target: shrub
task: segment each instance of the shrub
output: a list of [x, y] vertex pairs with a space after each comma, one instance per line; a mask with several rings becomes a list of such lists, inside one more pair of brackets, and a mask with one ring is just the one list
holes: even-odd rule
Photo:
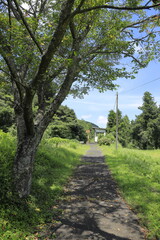
[[[0, 240], [9, 240], [13, 239], [15, 240], [24, 239], [28, 240], [41, 239], [47, 239], [51, 237], [49, 235], [47, 238], [39, 237], [39, 232], [45, 231], [48, 223], [54, 221], [54, 217], [63, 211], [55, 206], [62, 196], [63, 186], [71, 175], [74, 168], [80, 161], [80, 156], [89, 149], [87, 145], [82, 145], [76, 140], [72, 140], [57, 138], [43, 139], [39, 147], [35, 158], [31, 193], [29, 197], [25, 199], [18, 199], [11, 191], [11, 181], [13, 160], [14, 158], [16, 141], [10, 134], [0, 131], [0, 208]], [[59, 147], [56, 147], [57, 143]]]
[[110, 145], [115, 142], [115, 137], [111, 134], [109, 134], [106, 136], [101, 137], [98, 141], [98, 143], [100, 146], [103, 145]]
[[62, 144], [64, 144], [68, 142], [69, 140], [63, 138], [57, 137], [52, 137], [54, 138], [50, 138], [45, 140], [47, 144], [48, 143], [51, 144], [52, 146], [52, 144], [56, 146], [57, 147]]
[[11, 193], [11, 185], [12, 167], [15, 151], [15, 138], [10, 135], [9, 133], [4, 133], [1, 129], [0, 132], [0, 150], [1, 148], [0, 155], [0, 193], [1, 199], [2, 201], [8, 197]]
[[0, 129], [1, 129], [6, 132], [7, 132], [9, 127], [13, 124], [14, 120], [13, 116], [13, 112], [11, 108], [7, 106], [3, 107], [0, 109]]

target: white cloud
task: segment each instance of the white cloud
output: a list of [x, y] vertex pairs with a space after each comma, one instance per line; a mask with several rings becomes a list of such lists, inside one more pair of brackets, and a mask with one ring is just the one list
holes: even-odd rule
[[93, 116], [91, 115], [83, 115], [82, 114], [81, 119], [87, 120], [91, 118]]
[[96, 106], [102, 106], [109, 107], [113, 105], [113, 104], [102, 103], [101, 101], [101, 103], [94, 101], [96, 102], [92, 101], [94, 102], [90, 101], [76, 100], [67, 100], [66, 103], [73, 103], [74, 102], [76, 104], [80, 104], [78, 103], [82, 104]]
[[107, 121], [107, 117], [105, 116], [99, 116], [97, 120], [97, 124], [101, 127], [106, 127]]
[[131, 103], [129, 104], [119, 104], [119, 108], [122, 109], [130, 109], [133, 108], [131, 109], [136, 109], [143, 104], [139, 103]]

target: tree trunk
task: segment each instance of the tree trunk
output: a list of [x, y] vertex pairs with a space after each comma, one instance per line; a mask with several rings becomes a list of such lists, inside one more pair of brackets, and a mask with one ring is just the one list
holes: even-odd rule
[[72, 59], [73, 57], [73, 62], [68, 68], [67, 74], [61, 87], [58, 93], [51, 104], [49, 109], [41, 116], [34, 121], [33, 116], [32, 104], [33, 98], [33, 93], [32, 89], [27, 89], [25, 97], [23, 104], [17, 106], [15, 110], [17, 121], [17, 132], [18, 142], [17, 151], [15, 159], [13, 168], [14, 174], [14, 191], [18, 194], [20, 198], [27, 197], [30, 193], [32, 178], [33, 165], [36, 151], [44, 132], [51, 121], [53, 116], [56, 112], [63, 101], [68, 94], [73, 83], [78, 70], [79, 65], [78, 64], [80, 60], [78, 57], [73, 54]]
[[16, 192], [19, 196], [20, 198], [27, 197], [30, 193], [31, 186], [32, 180], [33, 163], [34, 163], [35, 154], [41, 138], [40, 136], [25, 136], [23, 140], [19, 141], [17, 148], [17, 152], [15, 158], [13, 170], [14, 172], [14, 192]]

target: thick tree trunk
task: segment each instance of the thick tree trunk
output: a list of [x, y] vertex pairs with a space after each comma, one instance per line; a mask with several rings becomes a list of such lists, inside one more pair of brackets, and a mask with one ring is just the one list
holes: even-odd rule
[[15, 111], [17, 119], [17, 128], [18, 142], [17, 151], [14, 163], [13, 172], [14, 170], [14, 190], [18, 194], [20, 198], [27, 197], [30, 193], [32, 178], [33, 165], [36, 151], [44, 132], [49, 124], [52, 120], [52, 118], [67, 95], [78, 72], [78, 65], [80, 60], [73, 54], [72, 59], [73, 57], [73, 62], [68, 68], [67, 74], [61, 87], [58, 93], [51, 104], [49, 109], [46, 112], [35, 119], [37, 121], [34, 121], [33, 114], [32, 105], [33, 97], [33, 93], [32, 89], [27, 89], [25, 97], [22, 105], [18, 105]]
[[32, 181], [32, 177], [33, 165], [36, 151], [41, 138], [41, 137], [26, 136], [26, 137], [18, 143], [16, 156], [15, 157], [14, 165], [13, 169], [14, 173], [14, 192], [16, 192], [19, 196], [20, 198], [27, 197], [30, 193], [31, 185]]

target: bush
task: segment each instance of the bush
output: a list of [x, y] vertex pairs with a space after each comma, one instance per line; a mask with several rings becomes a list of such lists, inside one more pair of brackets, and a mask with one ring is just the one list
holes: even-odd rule
[[66, 142], [70, 140], [68, 140], [63, 138], [57, 137], [52, 137], [54, 138], [49, 138], [45, 140], [47, 144], [48, 143], [51, 145], [53, 145], [57, 147], [63, 144], [68, 143]]
[[106, 136], [101, 137], [98, 141], [98, 143], [100, 146], [103, 145], [110, 145], [115, 142], [115, 137], [111, 134], [109, 134]]
[[[39, 236], [39, 232], [45, 231], [48, 226], [47, 223], [54, 221], [54, 217], [58, 215], [62, 210], [56, 207], [57, 203], [62, 196], [63, 188], [64, 185], [67, 181], [76, 165], [80, 163], [80, 156], [89, 149], [87, 145], [82, 145], [76, 140], [72, 140], [57, 138], [45, 139], [44, 137], [41, 143], [36, 154], [34, 166], [32, 186], [31, 193], [29, 197], [25, 199], [18, 199], [11, 191], [12, 170], [14, 155], [15, 155], [16, 141], [10, 134], [0, 131], [0, 208], [0, 240], [15, 240], [24, 239], [28, 240], [41, 239], [47, 239], [51, 236], [43, 237]], [[56, 147], [57, 143], [59, 147]]]
[[0, 130], [0, 150], [1, 148], [0, 155], [0, 191], [1, 201], [2, 201], [7, 198], [8, 198], [11, 193], [11, 184], [12, 168], [15, 151], [15, 139], [8, 133], [4, 133], [4, 132]]
[[13, 117], [13, 113], [11, 108], [6, 106], [7, 107], [3, 107], [0, 111], [0, 129], [1, 129], [5, 132], [7, 132], [9, 127], [13, 124], [14, 120]]
[[63, 123], [59, 122], [59, 124], [53, 125], [55, 124], [50, 124], [47, 130], [45, 135], [47, 135], [52, 138], [54, 137], [66, 139], [77, 139], [78, 141], [82, 141], [86, 142], [87, 140], [87, 135], [84, 129], [84, 127], [79, 124], [75, 123]]

